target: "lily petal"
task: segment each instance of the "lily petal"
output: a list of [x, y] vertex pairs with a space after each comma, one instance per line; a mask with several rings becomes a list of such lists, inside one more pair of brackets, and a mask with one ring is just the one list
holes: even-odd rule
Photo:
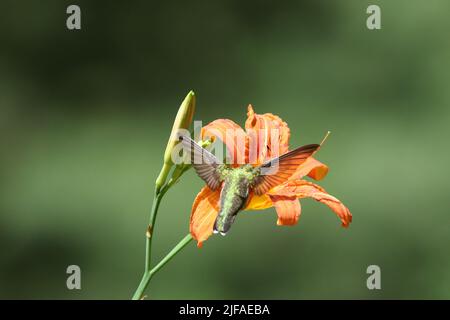
[[212, 191], [209, 187], [205, 186], [198, 194], [193, 204], [192, 209], [190, 220], [190, 230], [191, 234], [196, 241], [197, 239], [197, 246], [201, 247], [203, 242], [212, 234], [213, 230], [213, 226], [219, 210], [219, 206], [220, 190]]
[[291, 180], [296, 180], [301, 179], [305, 176], [307, 175], [312, 178], [316, 180], [320, 180], [324, 178], [327, 174], [329, 170], [327, 166], [319, 161], [312, 157], [310, 157], [301, 165], [299, 167], [295, 173], [294, 173], [290, 179]]
[[246, 132], [237, 124], [231, 120], [227, 119], [216, 119], [201, 129], [201, 136], [203, 140], [208, 137], [215, 141], [217, 138], [222, 141], [224, 145], [226, 145], [231, 164], [237, 166], [240, 164], [245, 164], [247, 161], [247, 152], [248, 138]]
[[297, 197], [272, 195], [274, 196], [270, 196], [270, 197], [276, 210], [278, 216], [277, 225], [294, 225], [297, 223], [301, 213], [301, 208], [300, 203]]
[[275, 196], [294, 197], [303, 198], [310, 197], [320, 202], [325, 204], [333, 210], [337, 214], [341, 221], [343, 227], [348, 227], [352, 220], [352, 215], [347, 207], [340, 201], [336, 198], [327, 193], [324, 189], [317, 185], [307, 181], [303, 180], [297, 180], [293, 181], [289, 181], [275, 188], [267, 193], [271, 196]]
[[280, 156], [288, 151], [289, 147], [290, 130], [286, 122], [285, 122], [279, 117], [270, 113], [263, 114], [261, 115], [254, 112], [252, 105], [248, 105], [247, 119], [245, 125], [246, 130], [249, 137], [249, 163], [256, 164], [261, 164], [266, 160], [271, 158]]
[[251, 194], [249, 197], [249, 200], [246, 205], [244, 209], [245, 210], [263, 210], [272, 207], [273, 205], [272, 201], [269, 196], [264, 194], [262, 195]]

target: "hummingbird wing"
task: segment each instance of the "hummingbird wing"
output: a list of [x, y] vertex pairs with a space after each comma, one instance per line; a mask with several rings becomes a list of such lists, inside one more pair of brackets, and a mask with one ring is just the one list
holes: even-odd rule
[[195, 141], [188, 137], [184, 135], [180, 135], [179, 138], [182, 144], [184, 151], [191, 155], [191, 163], [199, 177], [203, 179], [211, 190], [216, 190], [220, 185], [221, 181], [220, 174], [218, 170], [220, 165], [216, 157], [210, 152], [196, 143]]
[[288, 180], [295, 172], [300, 165], [306, 161], [321, 145], [315, 144], [309, 144], [290, 151], [278, 157], [268, 161], [259, 166], [261, 173], [256, 179], [253, 185], [253, 191], [258, 195], [262, 195], [274, 187]]

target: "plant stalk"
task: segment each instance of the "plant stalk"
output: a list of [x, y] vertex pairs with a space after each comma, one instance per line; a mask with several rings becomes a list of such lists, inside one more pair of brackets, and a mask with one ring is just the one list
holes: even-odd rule
[[192, 240], [191, 234], [188, 234], [154, 267], [151, 270], [145, 271], [141, 281], [135, 293], [132, 298], [134, 300], [139, 300], [143, 298], [143, 294], [147, 287], [154, 274], [155, 274], [164, 266]]

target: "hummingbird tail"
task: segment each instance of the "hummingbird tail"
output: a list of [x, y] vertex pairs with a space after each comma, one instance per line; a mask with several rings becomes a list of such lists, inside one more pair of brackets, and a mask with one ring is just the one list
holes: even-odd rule
[[215, 234], [219, 233], [223, 236], [225, 236], [231, 227], [231, 226], [234, 222], [236, 217], [236, 215], [232, 215], [231, 217], [227, 217], [224, 219], [219, 215], [216, 219], [215, 224], [214, 222], [213, 233]]

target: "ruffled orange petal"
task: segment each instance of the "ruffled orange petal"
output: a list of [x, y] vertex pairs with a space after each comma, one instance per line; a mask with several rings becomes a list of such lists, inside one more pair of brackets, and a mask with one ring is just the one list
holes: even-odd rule
[[191, 213], [190, 222], [190, 232], [193, 237], [197, 242], [198, 247], [201, 247], [203, 242], [212, 234], [213, 230], [213, 226], [219, 210], [219, 206], [220, 190], [212, 191], [209, 187], [205, 186], [198, 194], [193, 204]]
[[201, 137], [203, 140], [209, 137], [214, 141], [218, 138], [220, 140], [226, 145], [229, 158], [229, 162], [235, 166], [241, 165], [247, 163], [246, 153], [247, 153], [248, 138], [246, 132], [237, 124], [231, 120], [227, 119], [218, 119], [201, 128]]
[[272, 201], [268, 195], [260, 195], [260, 196], [253, 194], [251, 194], [247, 203], [244, 209], [245, 210], [263, 210], [272, 207], [273, 205]]
[[296, 196], [282, 196], [274, 195], [270, 197], [276, 210], [278, 216], [277, 225], [294, 225], [297, 223], [301, 213], [301, 208], [300, 203]]
[[301, 179], [305, 176], [307, 175], [312, 178], [316, 180], [320, 180], [324, 178], [327, 174], [329, 170], [327, 166], [319, 161], [312, 157], [309, 157], [303, 164], [299, 166], [299, 167], [289, 180], [296, 180]]
[[268, 113], [261, 115], [255, 113], [251, 104], [248, 107], [248, 117], [245, 124], [246, 131], [249, 137], [249, 163], [254, 164], [260, 164], [271, 158], [280, 156], [288, 151], [289, 147], [290, 130], [287, 124], [282, 119], [275, 115]]
[[352, 220], [352, 216], [348, 208], [340, 201], [336, 198], [328, 194], [324, 189], [317, 185], [307, 181], [301, 180], [297, 180], [293, 181], [289, 181], [269, 191], [268, 194], [271, 196], [278, 196], [291, 197], [295, 196], [299, 198], [303, 198], [310, 197], [329, 206], [338, 216], [340, 218], [343, 227], [348, 227]]

